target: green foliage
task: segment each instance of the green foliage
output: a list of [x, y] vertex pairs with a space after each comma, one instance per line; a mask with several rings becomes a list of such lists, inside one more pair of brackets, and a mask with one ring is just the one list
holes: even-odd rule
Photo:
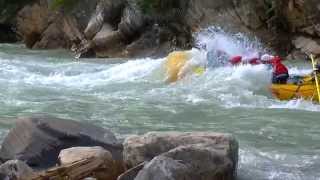
[[137, 2], [140, 7], [144, 13], [149, 14], [153, 12], [165, 12], [173, 8], [179, 8], [181, 5], [179, 0], [137, 0]]
[[50, 6], [51, 8], [51, 9], [55, 10], [59, 8], [63, 8], [63, 10], [68, 12], [72, 10], [76, 5], [78, 2], [78, 0], [53, 0]]
[[150, 14], [152, 10], [153, 10], [157, 0], [137, 0], [137, 2], [142, 11], [147, 14]]

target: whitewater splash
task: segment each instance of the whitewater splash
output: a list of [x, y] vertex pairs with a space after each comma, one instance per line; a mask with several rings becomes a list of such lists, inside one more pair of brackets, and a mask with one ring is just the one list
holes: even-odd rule
[[[252, 58], [268, 52], [257, 39], [251, 39], [241, 33], [235, 34], [230, 34], [218, 28], [211, 27], [196, 34], [196, 42], [198, 49], [192, 49], [191, 51], [194, 56], [191, 60], [200, 62], [197, 64], [211, 64], [207, 61], [216, 61], [213, 64], [217, 66], [209, 66], [206, 71], [205, 75], [201, 77], [187, 77], [181, 82], [184, 86], [197, 87], [195, 91], [200, 90], [195, 94], [189, 96], [192, 97], [196, 97], [196, 102], [200, 101], [199, 94], [209, 93], [219, 100], [221, 105], [228, 108], [241, 107], [261, 108], [280, 109], [298, 109], [312, 111], [320, 111], [320, 107], [310, 102], [301, 99], [281, 102], [273, 98], [269, 89], [272, 71], [271, 67], [266, 65], [249, 65], [231, 66], [227, 63], [229, 58], [236, 55], [239, 55], [245, 58]], [[290, 66], [289, 73], [293, 75], [304, 75], [310, 73], [310, 69], [304, 67]], [[228, 55], [221, 60], [221, 57], [215, 53], [211, 54], [211, 52], [218, 52], [221, 51]], [[209, 53], [212, 57], [207, 57]], [[207, 96], [206, 98], [202, 98], [208, 100]]]
[[[318, 117], [320, 110], [320, 106], [301, 100], [297, 100], [280, 102], [272, 97], [268, 89], [270, 83], [271, 71], [267, 66], [261, 65], [220, 66], [209, 68], [202, 75], [190, 74], [178, 82], [169, 84], [164, 82], [165, 77], [164, 67], [165, 59], [142, 59], [127, 61], [102, 63], [97, 60], [89, 60], [75, 61], [66, 53], [45, 53], [41, 55], [16, 46], [10, 50], [1, 51], [2, 46], [0, 44], [0, 141], [14, 122], [9, 120], [21, 116], [29, 116], [35, 113], [43, 113], [53, 116], [93, 123], [112, 130], [122, 137], [132, 134], [142, 134], [148, 131], [196, 131], [225, 132], [234, 134], [241, 143], [238, 175], [240, 179], [246, 180], [267, 179], [319, 179], [319, 148], [317, 144], [320, 139]], [[247, 37], [242, 40], [238, 35], [217, 33], [215, 42], [222, 42], [226, 48], [238, 43], [229, 53], [238, 54], [252, 48], [260, 51], [260, 47], [253, 41], [251, 45]], [[306, 74], [310, 72], [310, 65], [298, 64], [290, 64], [290, 74]], [[192, 49], [191, 54], [191, 60], [197, 62], [206, 62], [206, 49]], [[216, 32], [208, 36], [202, 35], [203, 40], [208, 44]]]
[[[140, 90], [144, 92], [142, 94], [137, 90], [132, 90], [126, 97], [132, 96], [133, 93], [139, 93], [133, 95], [137, 99], [151, 99], [157, 96], [162, 96], [164, 101], [174, 101], [188, 103], [194, 103], [215, 104], [227, 108], [234, 108], [239, 107], [277, 109], [281, 108], [286, 109], [298, 109], [312, 111], [320, 111], [320, 107], [309, 102], [301, 100], [295, 100], [287, 102], [281, 102], [273, 98], [268, 88], [270, 84], [271, 74], [271, 70], [268, 66], [262, 65], [219, 66], [215, 68], [207, 68], [203, 75], [189, 74], [180, 81], [169, 85], [163, 82], [166, 78], [164, 66], [166, 59], [143, 59], [133, 60], [122, 63], [105, 64], [89, 62], [78, 62], [52, 61], [49, 56], [47, 59], [35, 59], [34, 56], [23, 56], [12, 58], [6, 56], [2, 56], [0, 68], [0, 83], [13, 87], [17, 86], [46, 88], [65, 89], [72, 91], [93, 92], [99, 95], [99, 98], [104, 98], [105, 94], [97, 93], [95, 91], [109, 86], [111, 90], [118, 91], [123, 91], [121, 88], [128, 86], [141, 86], [141, 89], [147, 87], [148, 90]], [[231, 34], [221, 31], [214, 31], [210, 29], [197, 34], [197, 44], [200, 46], [206, 46], [206, 49], [200, 49], [195, 48], [190, 51], [191, 57], [191, 61], [200, 64], [207, 64], [207, 49], [221, 49], [231, 55], [243, 55], [249, 52], [265, 52], [263, 46], [256, 40], [251, 40], [247, 37], [241, 34]], [[293, 66], [290, 69], [290, 74], [305, 74], [309, 72], [308, 68]], [[6, 91], [6, 87], [2, 90]]]
[[[261, 54], [265, 54], [269, 51], [265, 48], [264, 48], [262, 44], [258, 39], [254, 38], [250, 38], [245, 35], [241, 33], [233, 34], [226, 32], [220, 28], [214, 27], [210, 27], [199, 32], [195, 34], [196, 46], [200, 49], [206, 51], [207, 55], [207, 59], [210, 61], [216, 61], [211, 64], [219, 65], [219, 63], [224, 65], [227, 64], [229, 58], [233, 56], [241, 56], [245, 59], [259, 58]], [[226, 54], [222, 58], [218, 59], [221, 53]]]

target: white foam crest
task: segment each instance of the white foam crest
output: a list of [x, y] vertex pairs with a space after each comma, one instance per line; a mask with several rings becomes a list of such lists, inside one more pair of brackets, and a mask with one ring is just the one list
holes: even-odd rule
[[105, 70], [97, 69], [97, 71], [82, 73], [73, 75], [68, 74], [68, 71], [60, 71], [51, 73], [48, 77], [41, 74], [34, 74], [30, 75], [23, 80], [29, 84], [33, 84], [54, 85], [59, 85], [76, 88], [82, 88], [99, 86], [104, 85], [111, 83], [122, 83], [136, 81], [144, 81], [146, 76], [151, 75], [153, 71], [161, 65], [161, 60], [157, 60], [146, 59], [142, 60], [129, 61], [125, 63], [121, 64], [115, 64], [107, 66]]
[[265, 179], [266, 176], [268, 180], [269, 179], [290, 179], [294, 180], [309, 179], [316, 179], [316, 174], [306, 177], [304, 172], [307, 167], [316, 167], [320, 156], [315, 156], [309, 155], [311, 156], [301, 155], [290, 155], [277, 152], [265, 152], [255, 149], [240, 149], [240, 167], [239, 178], [244, 179], [251, 174], [255, 174], [257, 179]]
[[[193, 96], [189, 97], [197, 97], [197, 99], [207, 99], [208, 96], [212, 101], [218, 100], [220, 101], [220, 105], [228, 107], [247, 106], [255, 107], [257, 104], [261, 106], [266, 102], [268, 93], [266, 88], [270, 81], [271, 74], [267, 67], [263, 65], [254, 66], [250, 65], [236, 66], [230, 66], [207, 70], [204, 75], [200, 76], [193, 75], [193, 76], [184, 79], [180, 82], [178, 84], [180, 87], [192, 89]], [[202, 97], [198, 95], [206, 96], [207, 97]]]
[[311, 73], [312, 71], [312, 69], [311, 68], [301, 67], [293, 66], [295, 67], [291, 67], [289, 70], [289, 74], [292, 75], [307, 75]]
[[148, 77], [152, 78], [153, 73], [156, 69], [160, 69], [163, 59], [159, 59], [155, 60], [147, 58], [147, 59], [134, 60], [119, 64], [101, 64], [78, 62], [67, 62], [55, 63], [36, 61], [25, 61], [13, 59], [4, 59], [2, 58], [0, 62], [1, 64], [0, 71], [1, 77], [0, 81], [3, 81], [7, 83], [23, 83], [38, 86], [40, 85], [45, 86], [58, 86], [76, 88], [84, 88], [105, 85], [109, 83], [122, 83], [136, 81], [146, 81]]
[[313, 102], [301, 99], [295, 99], [297, 100], [285, 101], [275, 103], [268, 107], [268, 108], [273, 109], [296, 109], [310, 111], [316, 112], [320, 112], [320, 105], [314, 104]]

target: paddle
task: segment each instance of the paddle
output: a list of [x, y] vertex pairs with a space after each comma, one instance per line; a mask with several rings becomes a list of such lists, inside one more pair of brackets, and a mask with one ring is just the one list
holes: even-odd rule
[[317, 91], [318, 97], [319, 104], [320, 102], [320, 93], [319, 84], [319, 80], [317, 76], [317, 71], [315, 61], [313, 56], [311, 53], [310, 57], [312, 61], [312, 63], [315, 79]]

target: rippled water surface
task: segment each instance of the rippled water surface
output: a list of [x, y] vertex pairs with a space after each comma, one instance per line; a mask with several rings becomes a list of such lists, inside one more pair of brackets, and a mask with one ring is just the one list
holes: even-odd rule
[[[223, 67], [206, 70], [205, 75], [199, 76], [191, 75], [176, 83], [168, 84], [164, 83], [165, 77], [163, 67], [164, 59], [112, 60], [85, 60], [78, 61], [65, 51], [30, 51], [19, 45], [2, 44], [0, 48], [0, 134], [1, 140], [13, 125], [14, 121], [17, 117], [30, 115], [39, 113], [77, 120], [90, 122], [102, 127], [109, 128], [119, 136], [124, 137], [131, 134], [140, 134], [150, 131], [201, 131], [228, 132], [234, 134], [240, 143], [239, 179], [247, 180], [278, 179], [302, 179], [311, 180], [320, 179], [320, 106], [301, 100], [282, 102], [273, 99], [268, 91], [268, 85], [270, 77], [270, 70], [263, 65], [255, 66]], [[308, 65], [291, 64], [290, 73], [305, 73], [309, 71]], [[202, 58], [200, 54], [195, 53], [194, 58]]]

